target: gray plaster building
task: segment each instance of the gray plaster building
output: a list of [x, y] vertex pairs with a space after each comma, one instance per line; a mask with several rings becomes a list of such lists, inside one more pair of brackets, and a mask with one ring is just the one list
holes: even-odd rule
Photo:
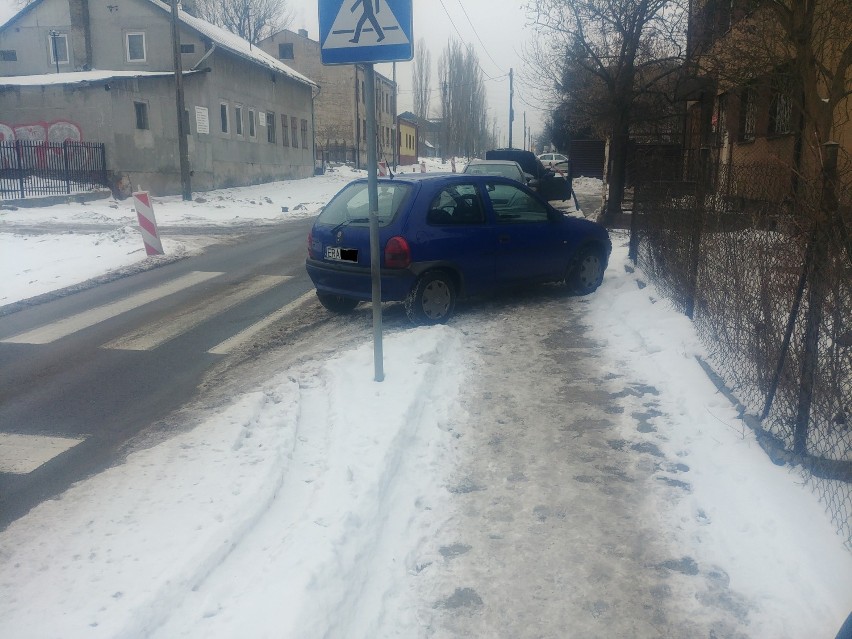
[[[141, 187], [158, 195], [181, 192], [177, 111], [170, 6], [158, 0], [35, 0], [0, 28], [0, 140], [64, 141], [77, 140], [105, 143], [107, 169], [113, 187]], [[310, 79], [231, 33], [179, 11], [179, 36], [192, 188], [197, 191], [308, 176], [314, 173], [314, 137], [313, 98], [319, 87]]]
[[[321, 62], [320, 43], [309, 38], [306, 29], [295, 32], [285, 29], [260, 42], [261, 48], [274, 58], [316, 81], [320, 88], [315, 104], [317, 148], [329, 161], [352, 162], [361, 167], [366, 167], [366, 102], [364, 93], [365, 71], [363, 65], [346, 65], [324, 66]], [[394, 157], [394, 147], [397, 138], [395, 82], [376, 72], [376, 110], [378, 159], [384, 159], [391, 163]]]

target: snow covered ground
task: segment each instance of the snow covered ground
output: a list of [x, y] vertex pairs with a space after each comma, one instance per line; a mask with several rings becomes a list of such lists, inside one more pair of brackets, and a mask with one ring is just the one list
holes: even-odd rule
[[[796, 473], [773, 465], [694, 361], [703, 351], [688, 320], [671, 309], [650, 286], [636, 286], [643, 274], [627, 271], [625, 238], [615, 235], [613, 256], [602, 289], [584, 300], [545, 293], [529, 304], [510, 302], [493, 313], [462, 313], [446, 326], [398, 330], [385, 336], [385, 383], [371, 382], [372, 352], [369, 335], [332, 359], [280, 370], [272, 354], [256, 377], [267, 380], [202, 417], [198, 426], [129, 456], [125, 463], [73, 486], [58, 499], [47, 501], [0, 533], [0, 637], [226, 637], [343, 638], [491, 636], [708, 636], [652, 633], [622, 618], [629, 609], [594, 599], [559, 633], [530, 630], [504, 635], [482, 619], [493, 612], [488, 599], [466, 588], [446, 591], [459, 575], [449, 560], [468, 546], [436, 546], [437, 537], [474, 512], [465, 495], [490, 499], [480, 486], [459, 484], [459, 469], [475, 462], [484, 474], [500, 444], [493, 432], [471, 449], [482, 415], [514, 433], [513, 415], [548, 413], [568, 421], [574, 408], [562, 401], [543, 407], [535, 389], [551, 347], [564, 365], [578, 347], [570, 334], [552, 340], [570, 316], [600, 374], [581, 391], [592, 397], [619, 376], [632, 381], [625, 392], [601, 395], [622, 403], [608, 415], [611, 431], [600, 435], [618, 455], [636, 436], [635, 418], [654, 443], [636, 440], [633, 450], [651, 452], [629, 468], [602, 467], [615, 476], [601, 490], [631, 485], [641, 500], [641, 533], [629, 544], [652, 547], [679, 561], [636, 569], [675, 572], [678, 579], [705, 572], [712, 587], [683, 601], [683, 610], [723, 610], [735, 625], [713, 637], [832, 637], [852, 608], [852, 555], [842, 546], [821, 506]], [[134, 269], [145, 259], [130, 202], [105, 201], [0, 212], [0, 306], [70, 285], [115, 269]], [[168, 254], [193, 253], [218, 238], [179, 234], [179, 228], [277, 223], [314, 214], [355, 173], [343, 169], [321, 177], [202, 194], [197, 203], [158, 197], [154, 205]], [[538, 522], [559, 521], [561, 534], [603, 523], [612, 502], [600, 501], [578, 522], [531, 502]], [[651, 590], [659, 601], [690, 590], [678, 580]], [[556, 469], [558, 490], [576, 491], [576, 469]], [[640, 580], [627, 573], [610, 587], [628, 593]], [[567, 581], [574, 583], [594, 558], [580, 556]], [[591, 538], [590, 553], [621, 557], [619, 548], [597, 548]], [[444, 603], [422, 602], [423, 593], [443, 590]], [[467, 390], [484, 379], [497, 386], [479, 395]], [[569, 532], [541, 549], [574, 545]], [[577, 187], [599, 194], [600, 182], [584, 179]], [[532, 483], [529, 470], [503, 487]], [[663, 473], [647, 492], [640, 477]], [[589, 502], [595, 494], [590, 483], [576, 498]], [[452, 633], [452, 627], [481, 628], [476, 634]], [[468, 616], [450, 623], [441, 617], [455, 611]], [[529, 534], [517, 523], [517, 544]], [[424, 561], [434, 554], [445, 563]]]

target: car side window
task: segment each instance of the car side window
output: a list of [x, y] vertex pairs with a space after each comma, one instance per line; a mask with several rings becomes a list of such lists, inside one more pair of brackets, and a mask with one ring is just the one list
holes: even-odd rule
[[435, 196], [430, 204], [427, 214], [427, 223], [431, 225], [460, 225], [481, 224], [485, 221], [484, 211], [481, 200], [475, 185], [471, 184], [456, 184], [443, 189]]
[[526, 192], [515, 186], [499, 183], [491, 183], [486, 186], [488, 194], [498, 222], [506, 224], [517, 223], [548, 222], [548, 209], [543, 203]]

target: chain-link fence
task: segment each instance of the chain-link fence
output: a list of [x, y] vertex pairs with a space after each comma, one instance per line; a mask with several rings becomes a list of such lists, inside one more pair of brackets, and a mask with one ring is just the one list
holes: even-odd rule
[[673, 302], [691, 317], [710, 354], [710, 363], [743, 405], [765, 449], [775, 462], [799, 465], [829, 511], [839, 533], [852, 549], [852, 278], [852, 205], [848, 193], [838, 187], [826, 192], [822, 180], [808, 182], [776, 167], [743, 166], [712, 170], [704, 166], [687, 174], [702, 176], [689, 182], [655, 182], [636, 187], [631, 250], [640, 267]]

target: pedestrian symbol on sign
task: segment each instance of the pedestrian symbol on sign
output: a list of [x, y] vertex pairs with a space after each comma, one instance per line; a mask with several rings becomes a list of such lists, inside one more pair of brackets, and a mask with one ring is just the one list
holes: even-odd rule
[[364, 23], [369, 20], [377, 36], [377, 43], [385, 39], [383, 31], [376, 18], [376, 13], [380, 12], [380, 0], [375, 0], [376, 4], [375, 13], [373, 9], [373, 0], [356, 0], [350, 11], [354, 13], [360, 4], [363, 8], [363, 13], [356, 26], [354, 37], [348, 41], [354, 43], [358, 43], [360, 39]]
[[322, 64], [353, 64], [411, 60], [413, 56], [412, 35], [412, 0], [319, 0], [319, 18]]

